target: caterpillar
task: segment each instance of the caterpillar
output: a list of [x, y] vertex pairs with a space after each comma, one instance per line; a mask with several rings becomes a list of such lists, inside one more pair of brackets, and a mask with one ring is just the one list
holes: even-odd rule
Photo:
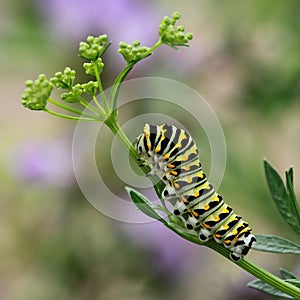
[[191, 136], [184, 130], [166, 124], [160, 125], [153, 125], [145, 124], [143, 132], [136, 139], [135, 147], [138, 153], [142, 165], [150, 167], [149, 175], [157, 174], [165, 184], [165, 188], [162, 192], [162, 198], [173, 203], [173, 213], [178, 216], [182, 216], [188, 229], [196, 231], [200, 240], [204, 242], [212, 238], [217, 242], [222, 244], [230, 250], [230, 258], [234, 261], [238, 261], [245, 255], [246, 255], [256, 240], [248, 223], [233, 211], [232, 207], [226, 204], [221, 196], [216, 192], [204, 173], [199, 158], [199, 152], [197, 147]]

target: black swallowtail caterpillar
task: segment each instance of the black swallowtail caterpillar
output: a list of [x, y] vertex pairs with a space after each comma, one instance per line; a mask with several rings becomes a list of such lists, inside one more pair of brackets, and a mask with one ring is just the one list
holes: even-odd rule
[[159, 126], [146, 124], [143, 132], [138, 137], [135, 146], [143, 165], [149, 166], [151, 170], [148, 175], [157, 174], [163, 181], [166, 185], [162, 193], [163, 200], [168, 200], [174, 203], [173, 212], [175, 215], [184, 216], [187, 228], [197, 232], [200, 240], [204, 242], [211, 238], [220, 243], [230, 250], [230, 257], [233, 261], [237, 261], [247, 254], [252, 245], [256, 240], [247, 222], [244, 221], [241, 216], [234, 213], [232, 208], [224, 202], [222, 197], [216, 193], [213, 187], [208, 181], [202, 169], [199, 159], [199, 152], [195, 143], [191, 137], [185, 130], [164, 124]]

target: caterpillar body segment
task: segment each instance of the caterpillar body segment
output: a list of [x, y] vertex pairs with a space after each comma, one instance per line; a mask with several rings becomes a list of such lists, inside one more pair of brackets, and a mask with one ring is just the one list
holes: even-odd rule
[[163, 199], [175, 203], [173, 207], [173, 214], [183, 216], [188, 229], [197, 231], [200, 240], [204, 242], [212, 238], [217, 242], [222, 244], [230, 250], [230, 257], [233, 261], [237, 261], [247, 254], [252, 245], [256, 240], [247, 222], [234, 212], [232, 208], [224, 202], [222, 197], [216, 192], [204, 173], [199, 158], [199, 152], [195, 143], [191, 137], [185, 130], [164, 124], [162, 125], [153, 125], [145, 124], [143, 132], [138, 137], [135, 146], [138, 153], [143, 164], [149, 166], [151, 170], [148, 175], [156, 174], [165, 182], [165, 187], [162, 193]]

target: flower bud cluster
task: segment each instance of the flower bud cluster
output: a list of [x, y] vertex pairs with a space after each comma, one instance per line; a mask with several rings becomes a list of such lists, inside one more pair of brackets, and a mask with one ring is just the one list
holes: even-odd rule
[[46, 107], [47, 101], [50, 96], [53, 86], [51, 82], [47, 80], [44, 74], [40, 74], [37, 80], [33, 81], [28, 79], [25, 83], [26, 87], [22, 95], [22, 104], [26, 107], [32, 110], [42, 110]]
[[86, 74], [87, 74], [91, 75], [96, 76], [96, 71], [99, 74], [101, 74], [104, 67], [104, 63], [103, 63], [101, 58], [100, 57], [95, 60], [89, 63], [84, 63], [83, 66], [85, 70]]
[[61, 97], [62, 101], [70, 103], [76, 103], [80, 101], [82, 99], [81, 96], [83, 92], [82, 86], [81, 84], [77, 84], [73, 86], [72, 87], [70, 91], [70, 92], [65, 93], [61, 94]]
[[124, 42], [120, 42], [119, 45], [119, 53], [123, 56], [127, 63], [135, 62], [140, 60], [144, 58], [149, 54], [148, 52], [150, 48], [145, 46], [140, 46], [140, 41], [136, 40], [135, 40], [132, 45], [128, 44]]
[[98, 82], [96, 81], [90, 81], [87, 83], [85, 83], [81, 85], [83, 92], [86, 93], [91, 94], [89, 95], [95, 96], [97, 94], [98, 88]]
[[172, 16], [172, 18], [166, 17], [164, 17], [160, 24], [159, 29], [159, 35], [162, 42], [172, 47], [181, 46], [188, 46], [188, 43], [193, 37], [192, 33], [185, 33], [185, 29], [184, 26], [180, 25], [179, 26], [175, 26], [176, 22], [180, 19], [180, 13], [176, 12], [174, 12]]
[[107, 35], [101, 35], [97, 37], [91, 36], [87, 36], [87, 42], [80, 42], [79, 47], [79, 55], [83, 58], [93, 61], [102, 56], [102, 55], [109, 45], [109, 43], [107, 43], [108, 39]]
[[71, 69], [70, 67], [66, 67], [64, 71], [62, 72], [56, 72], [54, 77], [50, 79], [51, 83], [60, 89], [71, 89], [74, 83], [76, 72], [76, 71]]

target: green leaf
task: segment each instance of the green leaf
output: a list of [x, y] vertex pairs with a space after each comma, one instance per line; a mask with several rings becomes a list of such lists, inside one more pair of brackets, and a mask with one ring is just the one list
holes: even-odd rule
[[300, 280], [298, 279], [286, 279], [288, 280], [284, 280], [289, 283], [290, 283], [299, 288], [300, 288]]
[[154, 208], [152, 204], [144, 195], [133, 189], [128, 187], [126, 187], [126, 189], [130, 197], [134, 203], [143, 213], [152, 218], [160, 221], [166, 225], [167, 223], [154, 209]]
[[273, 199], [280, 213], [284, 219], [296, 233], [300, 235], [300, 213], [298, 204], [294, 193], [293, 184], [293, 173], [292, 168], [286, 172], [287, 190], [281, 178], [277, 171], [265, 160], [264, 163], [265, 173], [268, 185]]
[[280, 272], [283, 278], [286, 279], [297, 279], [297, 276], [290, 272], [282, 268], [280, 268]]
[[257, 280], [252, 281], [247, 284], [247, 286], [261, 291], [274, 296], [281, 297], [288, 299], [294, 299], [293, 297], [287, 294], [276, 289], [268, 284], [264, 282], [259, 279], [255, 279]]
[[300, 234], [300, 211], [298, 202], [295, 195], [293, 184], [293, 169], [292, 167], [287, 171], [285, 172], [286, 178], [286, 182], [287, 190], [289, 195], [288, 200], [289, 198], [289, 203], [291, 214], [295, 217], [290, 220], [287, 220], [287, 222], [290, 221], [290, 225], [296, 233]]
[[253, 245], [253, 249], [261, 251], [276, 253], [293, 254], [300, 254], [300, 245], [286, 239], [280, 237], [269, 235], [255, 235], [257, 242]]

